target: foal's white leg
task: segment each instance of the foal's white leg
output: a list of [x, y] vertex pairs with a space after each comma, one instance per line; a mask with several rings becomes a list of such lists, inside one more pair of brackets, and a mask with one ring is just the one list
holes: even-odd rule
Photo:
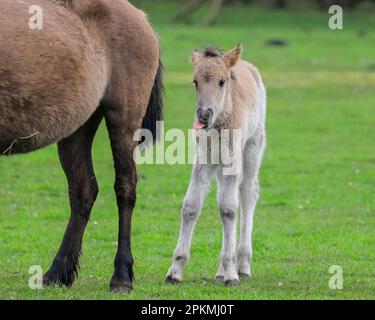
[[223, 225], [223, 236], [221, 256], [221, 260], [217, 276], [218, 279], [223, 276], [223, 279], [226, 286], [239, 285], [239, 279], [236, 267], [236, 227], [238, 203], [239, 177], [237, 176], [225, 176], [220, 173], [218, 178], [219, 182], [219, 187], [218, 198], [220, 209], [220, 214]]
[[251, 264], [250, 266], [252, 255], [252, 241], [253, 219], [255, 207], [259, 196], [259, 189], [257, 180], [252, 180], [250, 181], [246, 180], [241, 184], [240, 191], [241, 220], [240, 239], [237, 256], [237, 267], [239, 275], [245, 277], [251, 277]]
[[241, 227], [240, 238], [237, 256], [237, 268], [240, 276], [251, 277], [252, 242], [253, 218], [256, 205], [259, 195], [259, 191], [258, 176], [265, 144], [265, 138], [263, 133], [260, 131], [255, 134], [254, 139], [249, 141], [245, 147], [243, 159], [243, 177], [240, 186]]
[[184, 200], [181, 215], [182, 215], [180, 233], [178, 243], [173, 255], [173, 261], [172, 265], [168, 271], [166, 277], [166, 282], [171, 283], [179, 283], [182, 279], [183, 269], [190, 255], [190, 249], [192, 237], [195, 225], [198, 219], [203, 203], [204, 198], [209, 190], [210, 183], [212, 172], [210, 166], [194, 165], [192, 176], [190, 183], [190, 185]]

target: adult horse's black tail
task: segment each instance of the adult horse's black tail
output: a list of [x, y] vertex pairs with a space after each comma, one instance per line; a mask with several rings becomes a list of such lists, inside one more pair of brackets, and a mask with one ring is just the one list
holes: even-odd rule
[[[163, 70], [164, 72], [163, 66], [161, 60], [159, 60], [159, 64], [153, 88], [152, 89], [151, 95], [148, 106], [146, 114], [143, 120], [142, 127], [143, 129], [147, 129], [151, 131], [153, 136], [153, 143], [159, 138], [157, 135], [157, 121], [163, 121], [163, 98], [164, 94], [163, 75]], [[148, 142], [146, 140], [146, 145]]]

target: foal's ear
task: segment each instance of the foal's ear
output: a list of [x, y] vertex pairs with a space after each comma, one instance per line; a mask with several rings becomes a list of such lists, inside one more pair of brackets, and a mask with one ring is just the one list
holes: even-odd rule
[[234, 66], [241, 57], [243, 50], [243, 46], [240, 42], [236, 47], [229, 51], [224, 54], [223, 57], [228, 66], [229, 67], [230, 67]]
[[199, 51], [195, 50], [192, 53], [191, 60], [194, 65], [195, 65], [201, 60], [202, 56], [202, 55]]

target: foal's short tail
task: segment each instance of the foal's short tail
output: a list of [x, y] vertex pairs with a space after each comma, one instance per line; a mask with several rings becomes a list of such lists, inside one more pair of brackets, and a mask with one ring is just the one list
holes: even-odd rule
[[158, 134], [157, 129], [157, 121], [163, 121], [163, 98], [164, 94], [163, 75], [163, 66], [161, 60], [159, 60], [159, 64], [157, 72], [151, 94], [146, 114], [143, 120], [142, 128], [150, 130], [153, 136], [153, 143], [159, 138], [157, 135]]

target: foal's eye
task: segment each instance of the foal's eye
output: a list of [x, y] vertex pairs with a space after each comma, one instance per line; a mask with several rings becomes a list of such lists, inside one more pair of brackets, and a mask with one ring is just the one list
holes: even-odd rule
[[196, 80], [193, 81], [193, 82], [196, 88], [198, 88], [198, 84]]
[[219, 85], [220, 87], [224, 87], [225, 83], [225, 81], [223, 78], [221, 81], [220, 79]]

